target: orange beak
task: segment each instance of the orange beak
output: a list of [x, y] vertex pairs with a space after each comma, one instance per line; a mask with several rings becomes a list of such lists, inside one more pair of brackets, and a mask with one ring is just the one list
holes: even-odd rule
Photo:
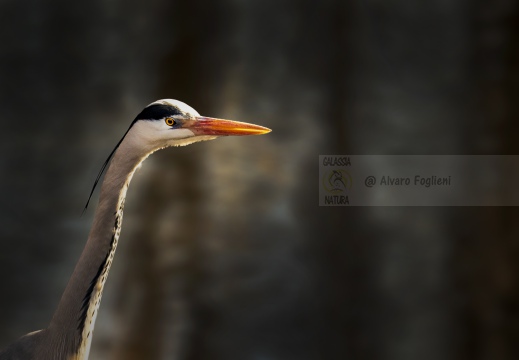
[[184, 126], [197, 135], [233, 136], [254, 135], [262, 135], [271, 132], [271, 129], [261, 126], [248, 123], [222, 119], [205, 117], [198, 117]]

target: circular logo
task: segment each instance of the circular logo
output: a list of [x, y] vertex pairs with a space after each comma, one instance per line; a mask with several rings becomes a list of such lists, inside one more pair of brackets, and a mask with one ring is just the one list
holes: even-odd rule
[[325, 172], [322, 179], [322, 183], [324, 188], [328, 193], [332, 193], [337, 194], [344, 193], [346, 190], [351, 189], [352, 183], [352, 177], [348, 172], [343, 169], [332, 169]]

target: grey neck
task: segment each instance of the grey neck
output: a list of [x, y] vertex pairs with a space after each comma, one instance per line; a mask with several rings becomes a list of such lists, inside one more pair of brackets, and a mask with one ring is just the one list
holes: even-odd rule
[[87, 359], [96, 317], [99, 306], [104, 285], [112, 262], [120, 232], [122, 220], [124, 203], [126, 192], [136, 167], [142, 162], [146, 155], [144, 151], [136, 151], [130, 133], [128, 137], [121, 143], [112, 160], [105, 176], [101, 189], [98, 206], [96, 210], [88, 240], [49, 326], [48, 331], [59, 340], [59, 344], [55, 344], [70, 354], [77, 354], [75, 358]]

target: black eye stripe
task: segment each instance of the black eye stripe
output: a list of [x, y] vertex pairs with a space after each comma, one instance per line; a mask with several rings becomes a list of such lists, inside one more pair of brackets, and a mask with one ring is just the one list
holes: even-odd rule
[[159, 120], [163, 119], [167, 117], [182, 115], [184, 114], [176, 107], [169, 105], [157, 104], [149, 106], [142, 110], [140, 114], [135, 118], [134, 122], [141, 120]]

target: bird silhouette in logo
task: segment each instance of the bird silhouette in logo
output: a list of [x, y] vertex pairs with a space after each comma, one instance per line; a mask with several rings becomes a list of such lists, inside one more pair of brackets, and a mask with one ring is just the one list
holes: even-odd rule
[[346, 190], [347, 187], [346, 182], [343, 176], [342, 172], [336, 170], [332, 170], [328, 179], [328, 181], [331, 186], [331, 191], [342, 191]]

